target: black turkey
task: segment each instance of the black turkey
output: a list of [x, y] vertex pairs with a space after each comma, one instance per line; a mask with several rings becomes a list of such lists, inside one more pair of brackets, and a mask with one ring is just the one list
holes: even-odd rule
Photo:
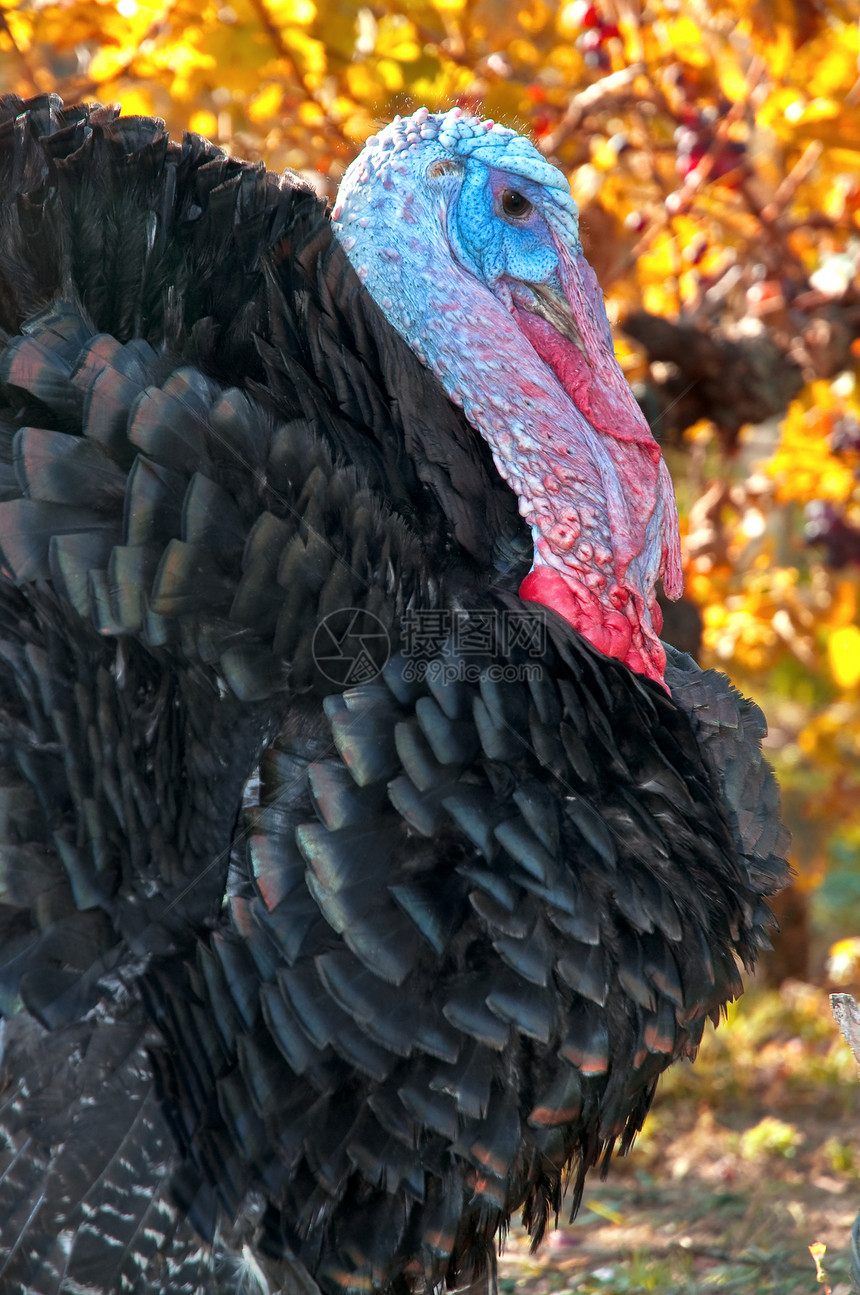
[[[5, 1019], [0, 1124], [0, 1287], [5, 1295], [188, 1295], [226, 1290], [416, 1293], [486, 1281], [509, 1217], [519, 1210], [536, 1241], [558, 1212], [568, 1169], [574, 1209], [588, 1168], [631, 1145], [665, 1066], [694, 1050], [767, 940], [767, 896], [787, 879], [775, 784], [761, 753], [762, 715], [721, 677], [666, 648], [665, 682], [652, 589], [658, 570], [677, 585], [677, 536], [664, 467], [619, 378], [598, 294], [579, 253], [571, 199], [526, 140], [456, 113], [399, 120], [356, 162], [335, 211], [339, 243], [320, 200], [299, 182], [232, 159], [194, 134], [170, 142], [161, 122], [45, 98], [0, 100], [0, 770], [0, 1008]], [[449, 287], [453, 300], [435, 319], [418, 318]]]

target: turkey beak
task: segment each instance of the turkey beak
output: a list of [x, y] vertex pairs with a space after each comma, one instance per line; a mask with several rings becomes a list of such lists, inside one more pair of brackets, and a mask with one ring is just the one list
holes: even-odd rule
[[522, 307], [543, 318], [563, 337], [573, 343], [587, 358], [587, 353], [584, 341], [568, 300], [562, 289], [551, 284], [527, 284], [528, 293], [523, 293], [523, 300], [516, 302]]

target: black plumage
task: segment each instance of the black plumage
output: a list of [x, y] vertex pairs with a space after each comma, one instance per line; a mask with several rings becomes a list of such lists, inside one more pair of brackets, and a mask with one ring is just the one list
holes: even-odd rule
[[[540, 652], [500, 639], [502, 614], [542, 615], [515, 595], [532, 559], [513, 495], [495, 472], [489, 450], [365, 294], [310, 190], [230, 158], [194, 135], [170, 142], [161, 123], [44, 98], [0, 100], [0, 840], [0, 1006], [6, 1019], [0, 1155], [0, 1286], [15, 1295], [92, 1291], [169, 1295], [236, 1290], [242, 1280], [289, 1290], [405, 1292], [468, 1283], [492, 1264], [496, 1237], [520, 1208], [536, 1240], [559, 1208], [563, 1172], [572, 1161], [574, 1208], [587, 1170], [616, 1144], [626, 1150], [645, 1116], [659, 1074], [674, 1057], [694, 1054], [705, 1022], [740, 990], [736, 960], [751, 966], [771, 918], [761, 900], [786, 880], [775, 783], [760, 753], [762, 715], [721, 677], [670, 651], [667, 694], [590, 647], [551, 613]], [[376, 619], [392, 648], [363, 681], [345, 687], [320, 672], [313, 638], [323, 618], [346, 607]], [[450, 640], [411, 658], [404, 628], [415, 611], [487, 617], [496, 628], [455, 681]], [[493, 682], [488, 667], [515, 667], [513, 681]]]

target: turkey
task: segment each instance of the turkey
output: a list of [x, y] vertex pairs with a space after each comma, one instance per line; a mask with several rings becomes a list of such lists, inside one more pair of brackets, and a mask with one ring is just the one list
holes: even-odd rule
[[587, 1170], [630, 1148], [665, 1067], [696, 1052], [706, 1018], [717, 1019], [768, 938], [768, 897], [787, 879], [775, 781], [760, 753], [763, 716], [724, 679], [661, 644], [653, 584], [680, 591], [677, 524], [667, 470], [616, 365], [601, 297], [580, 248], [568, 185], [524, 138], [455, 110], [395, 120], [349, 168], [332, 214], [299, 179], [235, 160], [192, 133], [172, 142], [160, 121], [43, 98], [0, 100], [0, 1008], [4, 1020], [0, 1136], [0, 1288], [9, 1295], [190, 1295], [240, 1291], [421, 1293], [491, 1284], [497, 1247], [516, 1213], [537, 1243], [562, 1208], [577, 1208]]

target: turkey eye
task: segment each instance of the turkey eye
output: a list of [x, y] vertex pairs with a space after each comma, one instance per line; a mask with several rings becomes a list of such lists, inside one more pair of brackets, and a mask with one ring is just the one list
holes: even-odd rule
[[506, 215], [513, 217], [522, 217], [528, 214], [532, 209], [532, 203], [523, 195], [517, 191], [510, 189], [503, 189], [501, 197], [501, 203], [503, 211]]

